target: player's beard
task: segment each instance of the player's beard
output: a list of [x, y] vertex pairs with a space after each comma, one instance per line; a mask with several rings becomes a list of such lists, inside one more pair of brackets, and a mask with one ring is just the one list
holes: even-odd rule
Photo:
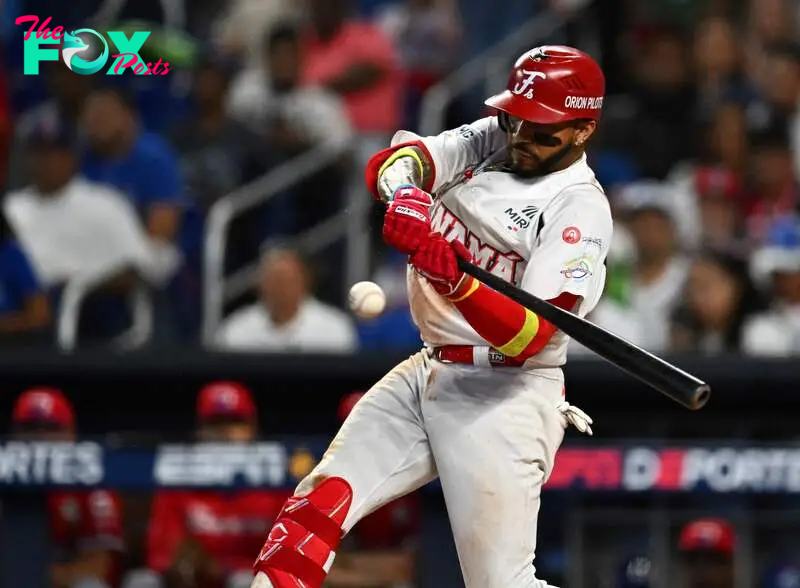
[[558, 164], [574, 149], [571, 143], [565, 145], [556, 152], [545, 158], [539, 158], [533, 154], [525, 150], [520, 150], [529, 157], [530, 164], [524, 165], [514, 162], [513, 153], [514, 146], [510, 146], [509, 159], [509, 165], [514, 174], [523, 178], [533, 178], [543, 176], [558, 170]]

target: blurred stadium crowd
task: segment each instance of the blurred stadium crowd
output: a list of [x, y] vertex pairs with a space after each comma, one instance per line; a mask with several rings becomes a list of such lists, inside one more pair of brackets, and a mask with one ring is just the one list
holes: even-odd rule
[[[203, 249], [208, 213], [219, 201], [241, 200], [266, 189], [256, 180], [316, 148], [341, 154], [234, 219], [223, 244], [211, 244], [240, 286], [225, 302], [226, 317], [205, 340], [220, 348], [252, 351], [281, 349], [346, 352], [356, 349], [413, 349], [419, 342], [404, 299], [404, 262], [372, 239], [369, 271], [389, 294], [389, 311], [377, 321], [358, 325], [342, 309], [346, 260], [343, 239], [315, 240], [310, 235], [333, 223], [334, 237], [359, 216], [348, 194], [367, 195], [359, 185], [363, 162], [399, 128], [419, 131], [420, 106], [426, 91], [475, 54], [539, 11], [569, 16], [571, 25], [544, 41], [582, 43], [602, 61], [609, 77], [607, 105], [589, 159], [613, 202], [617, 223], [606, 297], [592, 318], [654, 351], [790, 355], [800, 350], [800, 231], [797, 220], [800, 161], [800, 57], [797, 4], [790, 0], [677, 2], [555, 1], [497, 11], [480, 35], [472, 34], [476, 17], [489, 18], [476, 3], [447, 0], [262, 2], [83, 2], [67, 11], [57, 2], [6, 2], [5, 67], [2, 78], [4, 178], [1, 333], [12, 346], [27, 341], [92, 344], [184, 343], [198, 340], [203, 311]], [[90, 24], [100, 29], [153, 30], [142, 50], [146, 59], [169, 61], [173, 68], [164, 76], [83, 76], [72, 73], [60, 62], [42, 62], [41, 75], [22, 75], [22, 25], [13, 25], [16, 14], [53, 16], [52, 25]], [[448, 127], [491, 114], [466, 96], [448, 109]], [[135, 328], [144, 299], [152, 306], [153, 331]], [[259, 271], [246, 271], [262, 253]]]

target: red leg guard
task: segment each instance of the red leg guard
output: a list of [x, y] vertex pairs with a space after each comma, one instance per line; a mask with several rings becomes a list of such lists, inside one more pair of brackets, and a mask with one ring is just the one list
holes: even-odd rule
[[346, 481], [340, 478], [330, 478], [325, 480], [305, 497], [292, 496], [287, 502], [278, 517], [254, 565], [254, 571], [266, 574], [275, 588], [321, 588], [327, 573], [324, 567], [333, 552], [337, 549], [342, 537], [342, 526], [352, 504], [352, 489]]

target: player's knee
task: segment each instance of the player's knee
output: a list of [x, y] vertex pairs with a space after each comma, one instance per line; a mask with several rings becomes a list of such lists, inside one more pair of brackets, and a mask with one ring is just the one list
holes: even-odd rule
[[333, 557], [343, 535], [342, 527], [352, 504], [352, 488], [343, 478], [332, 477], [325, 479], [306, 491], [302, 484], [298, 488], [298, 492], [287, 501], [277, 519], [254, 566], [255, 570], [266, 573], [276, 588], [296, 587], [295, 578], [311, 588], [316, 588], [322, 585]]

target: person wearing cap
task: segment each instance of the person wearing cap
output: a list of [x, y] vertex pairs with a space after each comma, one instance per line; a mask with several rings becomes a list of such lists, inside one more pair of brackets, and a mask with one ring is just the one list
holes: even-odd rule
[[[100, 489], [87, 491], [60, 491], [48, 492], [47, 499], [51, 536], [57, 558], [51, 566], [52, 588], [109, 588], [118, 585], [124, 550], [122, 515], [122, 501], [115, 492]], [[74, 442], [76, 438], [76, 422], [74, 409], [63, 393], [55, 388], [40, 387], [27, 390], [17, 400], [12, 411], [12, 434], [15, 439], [30, 442]]]
[[[628, 185], [620, 191], [614, 203], [617, 211], [630, 232], [635, 251], [626, 290], [618, 304], [629, 310], [635, 322], [646, 327], [637, 330], [638, 344], [652, 351], [663, 351], [669, 348], [669, 324], [670, 316], [680, 299], [689, 271], [689, 263], [679, 246], [690, 238], [686, 229], [688, 222], [684, 223], [674, 190], [667, 185], [657, 182], [642, 181]], [[607, 323], [606, 328], [630, 331], [625, 326]], [[619, 313], [620, 318], [626, 315]]]
[[736, 534], [731, 524], [726, 520], [715, 518], [705, 518], [689, 522], [681, 531], [678, 543], [682, 566], [685, 573], [686, 588], [734, 588], [734, 559], [736, 540]]
[[[62, 61], [40, 63], [41, 75], [46, 85], [47, 99], [21, 112], [14, 123], [14, 139], [11, 150], [8, 187], [15, 190], [23, 188], [27, 183], [24, 160], [25, 145], [30, 134], [43, 125], [56, 123], [76, 126], [86, 97], [90, 91], [96, 76], [78, 75], [66, 67]], [[59, 20], [54, 16], [52, 22]], [[64, 22], [59, 22], [62, 26], [66, 26]], [[52, 15], [48, 10], [48, 17]]]
[[742, 343], [743, 351], [748, 354], [763, 356], [781, 356], [785, 357], [800, 354], [800, 219], [792, 219], [794, 236], [793, 240], [775, 241], [758, 249], [751, 258], [750, 269], [754, 282], [767, 294], [771, 295], [772, 301], [768, 309], [751, 317], [743, 326]]
[[[422, 525], [422, 506], [419, 494], [415, 492], [395, 499], [359, 521], [344, 540], [324, 585], [334, 588], [359, 588], [365, 586], [372, 588], [408, 588], [415, 585], [418, 543]], [[348, 394], [341, 399], [338, 412], [339, 419], [342, 423], [365, 393], [359, 391]]]
[[[158, 271], [153, 264], [152, 253], [146, 234], [133, 209], [122, 194], [107, 186], [89, 181], [78, 174], [74, 130], [61, 124], [37, 127], [28, 138], [26, 158], [31, 182], [26, 188], [9, 193], [3, 203], [3, 213], [45, 288], [58, 288], [74, 280], [94, 279], [106, 275], [105, 289], [115, 294], [125, 294], [133, 288], [140, 277], [155, 281]], [[106, 312], [102, 319], [114, 323], [117, 317]]]
[[[147, 535], [146, 559], [148, 568], [158, 573], [168, 588], [217, 588], [248, 585], [251, 578], [252, 554], [260, 546], [264, 533], [269, 529], [289, 492], [263, 490], [205, 491], [161, 490], [154, 495]], [[196, 409], [198, 442], [251, 444], [258, 435], [257, 412], [251, 392], [239, 382], [219, 381], [204, 386], [198, 393]]]

